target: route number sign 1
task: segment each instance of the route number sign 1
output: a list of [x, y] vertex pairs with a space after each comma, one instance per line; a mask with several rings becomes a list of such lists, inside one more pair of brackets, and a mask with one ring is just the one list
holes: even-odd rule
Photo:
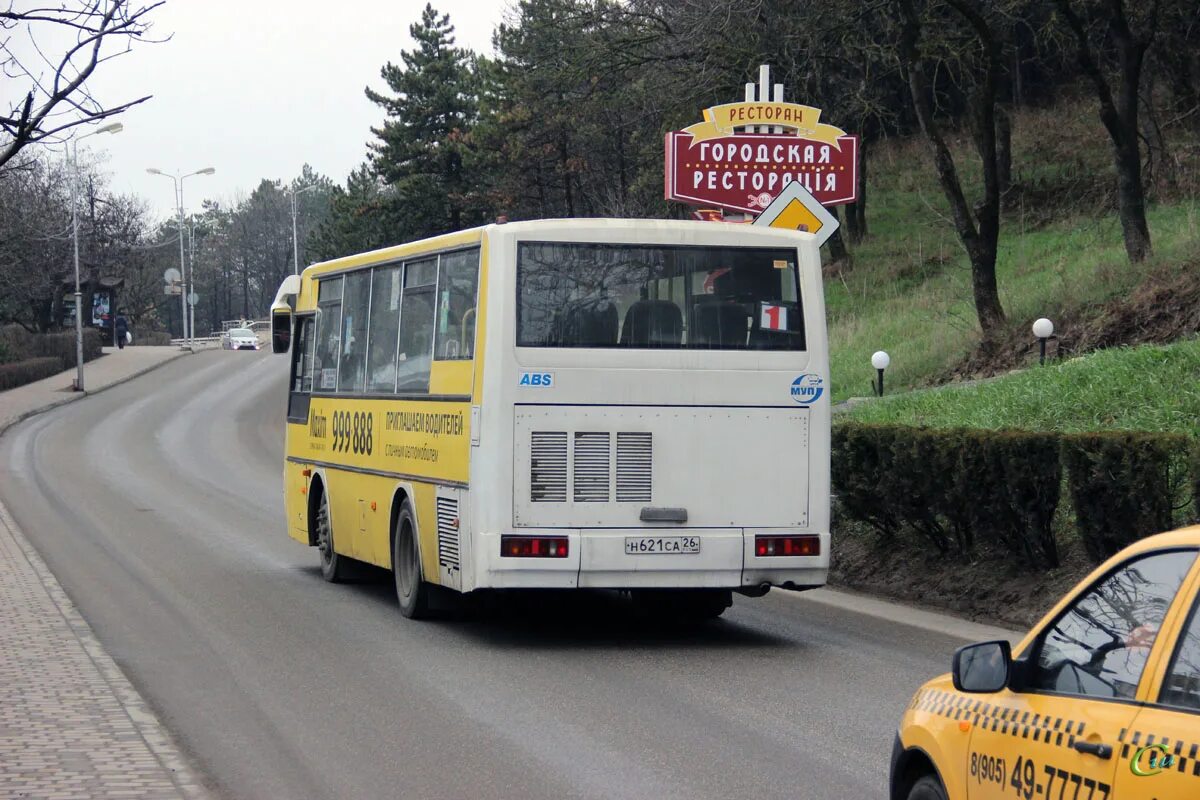
[[784, 306], [772, 305], [764, 303], [761, 307], [760, 327], [765, 330], [773, 330], [780, 331], [787, 330], [787, 308]]

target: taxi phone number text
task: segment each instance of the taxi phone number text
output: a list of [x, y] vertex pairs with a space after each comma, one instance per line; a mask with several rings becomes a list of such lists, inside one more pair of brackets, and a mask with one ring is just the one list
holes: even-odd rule
[[[1033, 759], [1019, 757], [1010, 775], [1004, 758], [978, 753], [971, 753], [970, 774], [978, 784], [991, 783], [1001, 787], [1010, 787], [1014, 789], [1016, 796], [1029, 800], [1036, 797], [1057, 800], [1107, 800], [1112, 789], [1109, 785], [1045, 763], [1040, 774]], [[1044, 783], [1038, 782], [1041, 777], [1046, 778]]]

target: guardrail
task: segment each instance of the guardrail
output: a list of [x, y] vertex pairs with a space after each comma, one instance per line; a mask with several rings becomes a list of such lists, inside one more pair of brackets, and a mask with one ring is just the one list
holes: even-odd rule
[[[191, 339], [190, 343], [194, 345], [220, 344], [222, 337], [217, 337], [196, 337]], [[169, 340], [172, 346], [184, 346], [188, 344], [189, 340], [181, 338]]]

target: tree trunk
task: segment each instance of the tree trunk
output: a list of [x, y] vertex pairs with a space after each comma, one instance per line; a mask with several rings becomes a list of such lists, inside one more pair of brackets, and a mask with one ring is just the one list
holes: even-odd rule
[[861, 242], [863, 237], [858, 227], [858, 218], [855, 206], [857, 204], [849, 204], [845, 206], [845, 229], [847, 233], [847, 239], [853, 244], [857, 244]]
[[[844, 263], [850, 261], [850, 256], [845, 243], [841, 234], [840, 226], [831, 236], [827, 242], [832, 263]], [[840, 215], [837, 206], [830, 206], [825, 208], [836, 218], [840, 220]]]
[[996, 80], [1000, 71], [998, 49], [984, 19], [964, 0], [950, 0], [950, 4], [972, 26], [988, 58], [981, 86], [974, 96], [973, 120], [976, 146], [981, 156], [985, 198], [977, 205], [974, 215], [965, 197], [952, 155], [936, 120], [924, 59], [920, 52], [921, 22], [912, 0], [898, 0], [902, 21], [899, 50], [902, 66], [907, 70], [910, 95], [919, 123], [931, 147], [934, 164], [943, 192], [949, 204], [956, 231], [971, 262], [973, 296], [977, 316], [984, 339], [989, 340], [1004, 324], [1005, 316], [999, 299], [995, 268], [999, 228], [999, 194], [996, 122]]
[[1118, 212], [1127, 256], [1132, 263], [1144, 261], [1151, 253], [1151, 240], [1146, 218], [1144, 192], [1142, 184], [1140, 149], [1135, 135], [1130, 138], [1131, 145], [1113, 146], [1118, 178]]
[[1075, 38], [1077, 59], [1083, 73], [1092, 83], [1100, 105], [1100, 117], [1111, 139], [1117, 176], [1118, 213], [1128, 258], [1133, 264], [1142, 261], [1151, 254], [1151, 241], [1145, 210], [1145, 197], [1142, 180], [1138, 121], [1140, 80], [1146, 51], [1154, 35], [1153, 29], [1146, 38], [1135, 37], [1125, 16], [1123, 0], [1112, 0], [1112, 18], [1109, 22], [1108, 34], [1116, 50], [1119, 70], [1119, 83], [1116, 98], [1093, 52], [1086, 27], [1069, 0], [1057, 0], [1057, 6]]
[[864, 138], [860, 143], [858, 155], [857, 190], [857, 200], [853, 207], [853, 213], [856, 218], [856, 228], [861, 238], [865, 239], [869, 233], [866, 214], [867, 202], [867, 142]]
[[1012, 182], [1012, 174], [1011, 115], [1002, 107], [998, 107], [996, 115], [997, 149], [997, 178], [1000, 195], [1002, 199], [1009, 192]]

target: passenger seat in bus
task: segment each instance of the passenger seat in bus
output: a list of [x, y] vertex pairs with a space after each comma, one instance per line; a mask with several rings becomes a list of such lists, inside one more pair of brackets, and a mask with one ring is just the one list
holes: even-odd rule
[[576, 302], [556, 314], [552, 328], [552, 339], [564, 346], [587, 347], [605, 347], [617, 344], [618, 338], [618, 312], [614, 303], [605, 297]]
[[668, 300], [639, 300], [631, 305], [626, 311], [620, 335], [620, 344], [629, 347], [677, 347], [681, 344], [683, 323], [682, 313], [676, 304]]
[[692, 326], [689, 332], [689, 346], [701, 348], [742, 348], [746, 347], [749, 318], [743, 306], [737, 303], [702, 300], [695, 303], [693, 307]]

